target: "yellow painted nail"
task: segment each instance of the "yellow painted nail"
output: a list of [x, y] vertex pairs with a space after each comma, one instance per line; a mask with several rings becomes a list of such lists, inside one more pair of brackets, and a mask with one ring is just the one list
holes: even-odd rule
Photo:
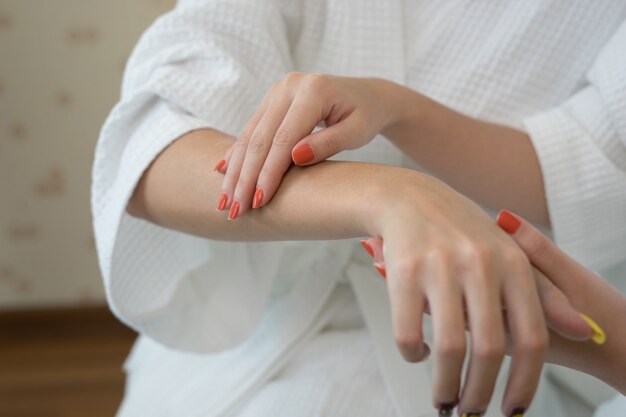
[[592, 339], [596, 344], [600, 345], [604, 344], [606, 340], [606, 336], [604, 332], [600, 326], [594, 321], [589, 317], [582, 313], [579, 313], [580, 315], [590, 327], [593, 331]]

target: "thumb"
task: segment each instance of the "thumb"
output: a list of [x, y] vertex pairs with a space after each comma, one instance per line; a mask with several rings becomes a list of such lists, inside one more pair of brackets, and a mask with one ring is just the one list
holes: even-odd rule
[[[557, 323], [561, 318], [575, 329], [579, 328], [582, 319], [592, 331], [592, 339], [599, 344], [604, 343], [605, 335], [601, 328], [589, 317], [579, 312], [577, 318], [567, 311], [571, 307], [570, 300], [578, 293], [597, 284], [598, 278], [595, 274], [571, 258], [531, 224], [522, 218], [502, 209], [497, 218], [497, 224], [512, 237], [526, 254], [529, 260], [544, 278], [538, 281], [538, 290], [547, 316], [557, 317]], [[561, 332], [556, 330], [565, 336], [569, 334], [567, 330]], [[557, 290], [562, 295], [555, 295]], [[547, 296], [548, 302], [543, 298]]]
[[592, 328], [579, 312], [571, 305], [569, 299], [540, 271], [533, 267], [536, 285], [548, 327], [565, 338], [577, 341], [582, 341], [591, 339], [594, 335]]
[[305, 165], [312, 165], [327, 159], [344, 150], [353, 148], [354, 140], [361, 135], [360, 128], [356, 122], [357, 118], [349, 117], [333, 125], [313, 133], [300, 140], [294, 147], [292, 151], [292, 158], [295, 164], [300, 166]]

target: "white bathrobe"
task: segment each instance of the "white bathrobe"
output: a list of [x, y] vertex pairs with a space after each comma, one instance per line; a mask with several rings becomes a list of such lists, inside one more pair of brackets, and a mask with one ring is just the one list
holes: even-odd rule
[[[143, 171], [167, 145], [190, 130], [209, 127], [237, 135], [271, 84], [292, 70], [385, 78], [408, 86], [468, 115], [526, 129], [537, 150], [544, 178], [555, 241], [575, 258], [626, 288], [626, 80], [626, 1], [602, 0], [596, 2], [547, 0], [508, 2], [491, 1], [309, 0], [185, 0], [147, 29], [128, 62], [120, 101], [104, 124], [94, 159], [92, 201], [97, 247], [109, 303], [119, 318], [142, 334], [125, 366], [129, 376], [121, 416], [294, 416], [342, 415], [410, 417], [436, 415], [431, 405], [430, 364], [408, 364], [401, 359], [391, 337], [388, 300], [384, 286], [355, 240], [239, 243], [206, 240], [161, 228], [125, 214], [126, 203]], [[528, 415], [573, 416], [568, 392], [580, 400], [579, 414], [584, 415], [616, 393], [587, 377], [550, 367]], [[418, 167], [380, 136], [360, 150], [343, 152], [334, 158]], [[620, 396], [597, 412], [602, 417], [626, 415], [624, 398]], [[501, 383], [487, 415], [500, 415]]]

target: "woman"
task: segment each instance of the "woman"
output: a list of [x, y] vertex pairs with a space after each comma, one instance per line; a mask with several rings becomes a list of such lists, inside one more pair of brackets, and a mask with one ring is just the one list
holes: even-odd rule
[[[614, 102], [604, 105], [598, 95], [612, 93], [621, 79], [608, 77], [601, 71], [620, 58], [621, 32], [617, 30], [625, 15], [623, 3], [609, 2], [591, 19], [585, 6], [544, 2], [506, 7], [474, 4], [462, 7], [399, 4], [399, 2], [180, 2], [175, 10], [153, 25], [131, 57], [120, 102], [107, 121], [95, 157], [93, 203], [98, 249], [112, 309], [143, 334], [128, 362], [128, 393], [120, 415], [289, 415], [289, 402], [277, 404], [277, 398], [292, 398], [302, 414], [303, 407], [321, 404], [329, 413], [420, 415], [431, 411], [430, 364], [411, 366], [396, 357], [390, 326], [406, 359], [423, 360], [428, 348], [422, 343], [421, 313], [428, 306], [435, 314], [434, 405], [447, 414], [461, 391], [463, 299], [468, 299], [472, 355], [458, 409], [468, 415], [484, 412], [495, 387], [504, 413], [518, 413], [530, 405], [547, 345], [547, 332], [533, 276], [519, 249], [492, 225], [476, 205], [433, 178], [397, 166], [412, 164], [381, 138], [354, 152], [342, 153], [342, 158], [381, 163], [323, 163], [304, 169], [290, 169], [269, 205], [229, 223], [207, 205], [207, 197], [218, 199], [221, 179], [205, 174], [233, 142], [229, 136], [242, 128], [269, 85], [293, 69], [395, 80], [477, 118], [520, 127], [526, 119], [536, 148], [550, 157], [521, 180], [514, 167], [532, 166], [533, 151], [520, 130], [472, 120], [477, 133], [460, 136], [479, 141], [485, 131], [522, 151], [522, 158], [491, 166], [479, 158], [481, 171], [464, 159], [452, 185], [492, 206], [509, 206], [534, 219], [548, 220], [543, 201], [542, 174], [557, 240], [561, 237], [582, 259], [606, 267], [622, 257], [618, 244], [624, 235], [619, 227], [598, 224], [599, 235], [580, 233], [579, 219], [584, 225], [593, 225], [599, 212], [606, 210], [605, 219], [620, 220], [626, 200], [613, 164], [621, 129], [602, 123], [600, 156], [595, 145], [596, 139], [580, 128], [579, 113], [595, 117], [581, 120], [585, 124], [604, 122], [614, 112]], [[601, 208], [569, 211], [571, 200], [589, 201], [589, 190], [561, 194], [561, 155], [545, 144], [567, 136], [559, 128], [572, 132], [578, 149], [595, 148], [596, 153], [577, 158], [583, 173], [591, 166], [598, 171], [592, 178], [604, 187], [615, 189]], [[361, 278], [358, 257], [340, 240], [309, 244], [292, 239], [338, 239], [369, 234], [382, 237], [398, 261], [387, 258], [393, 318], [387, 316], [385, 287]], [[452, 263], [429, 260], [430, 290], [402, 286], [415, 281], [416, 249], [447, 246]], [[499, 312], [505, 306], [516, 349], [506, 392], [496, 381], [505, 342], [504, 322]], [[551, 415], [573, 415], [559, 403], [561, 393], [547, 381], [528, 414], [555, 409]], [[357, 309], [343, 281], [350, 280], [373, 338], [363, 338], [363, 324], [352, 315], [348, 334], [339, 310], [346, 303], [349, 315]], [[568, 330], [581, 338], [592, 336], [580, 315]], [[332, 347], [341, 339], [363, 354], [357, 358], [342, 354]], [[325, 376], [307, 385], [307, 375], [315, 375], [314, 369], [301, 370], [311, 356]], [[542, 112], [581, 90], [567, 111]], [[597, 86], [581, 88], [588, 68], [599, 68]], [[281, 243], [219, 243], [218, 240], [289, 240]], [[485, 179], [505, 179], [507, 187], [525, 192], [495, 192], [505, 188]], [[383, 385], [372, 355], [377, 355], [386, 384]], [[320, 399], [321, 381], [334, 388]], [[489, 142], [491, 161], [501, 161]], [[341, 357], [341, 369], [326, 359]], [[593, 64], [594, 55], [604, 46], [605, 53]], [[179, 350], [195, 351], [213, 355], [190, 355]], [[349, 384], [340, 383], [343, 374], [352, 377]], [[443, 282], [455, 282], [447, 289], [436, 287]], [[455, 265], [463, 274], [445, 270]]]

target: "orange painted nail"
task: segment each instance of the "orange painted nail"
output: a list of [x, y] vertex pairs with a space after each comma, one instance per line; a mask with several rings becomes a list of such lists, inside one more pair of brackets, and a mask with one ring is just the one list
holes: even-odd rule
[[360, 243], [361, 245], [372, 258], [374, 258], [375, 255], [372, 247], [368, 244], [366, 240], [360, 240]]
[[219, 198], [216, 210], [220, 210], [220, 211], [224, 209], [226, 205], [228, 200], [228, 195], [227, 197], [226, 193], [221, 193], [220, 198]]
[[375, 268], [384, 279], [386, 279], [386, 271], [382, 263], [375, 262], [374, 265]]
[[217, 163], [213, 169], [214, 171], [218, 171], [225, 165], [226, 161], [223, 159]]
[[514, 216], [506, 210], [501, 210], [497, 217], [497, 224], [505, 231], [510, 234], [514, 234], [522, 223]]
[[239, 210], [239, 202], [235, 201], [231, 205], [228, 216], [228, 220], [232, 220], [237, 218]]
[[303, 144], [293, 149], [292, 154], [292, 158], [296, 165], [306, 164], [314, 159], [314, 153], [311, 147], [307, 144]]
[[256, 208], [260, 207], [263, 199], [263, 192], [262, 188], [258, 187], [255, 192], [253, 198], [252, 208]]

